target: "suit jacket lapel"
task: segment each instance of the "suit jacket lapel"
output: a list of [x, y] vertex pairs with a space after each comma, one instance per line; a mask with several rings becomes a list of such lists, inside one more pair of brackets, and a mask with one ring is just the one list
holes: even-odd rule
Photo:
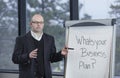
[[28, 37], [26, 38], [27, 40], [28, 45], [29, 49], [30, 52], [35, 49], [37, 48], [35, 47], [33, 38], [30, 32], [28, 32], [26, 36]]
[[46, 52], [47, 48], [46, 50], [48, 40], [46, 34], [44, 32], [43, 36], [44, 44], [44, 57], [45, 57], [47, 50]]

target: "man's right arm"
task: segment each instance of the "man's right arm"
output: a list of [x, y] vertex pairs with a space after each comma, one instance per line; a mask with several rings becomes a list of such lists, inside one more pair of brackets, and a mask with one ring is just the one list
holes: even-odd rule
[[14, 51], [12, 57], [12, 61], [16, 64], [25, 64], [29, 63], [29, 54], [27, 52], [23, 52], [24, 50], [23, 44], [24, 45], [22, 41], [22, 38], [21, 37], [17, 37], [16, 40]]

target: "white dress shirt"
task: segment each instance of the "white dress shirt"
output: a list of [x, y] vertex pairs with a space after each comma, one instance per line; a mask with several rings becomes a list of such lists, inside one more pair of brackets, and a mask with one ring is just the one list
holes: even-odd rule
[[32, 37], [38, 41], [40, 41], [42, 37], [43, 33], [39, 34], [32, 31], [31, 32]]

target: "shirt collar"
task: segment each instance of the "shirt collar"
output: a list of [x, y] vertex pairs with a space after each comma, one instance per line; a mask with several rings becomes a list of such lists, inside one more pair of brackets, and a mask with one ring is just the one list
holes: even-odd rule
[[40, 41], [42, 37], [43, 33], [43, 32], [39, 35], [36, 33], [32, 31], [31, 32], [32, 37], [38, 41]]

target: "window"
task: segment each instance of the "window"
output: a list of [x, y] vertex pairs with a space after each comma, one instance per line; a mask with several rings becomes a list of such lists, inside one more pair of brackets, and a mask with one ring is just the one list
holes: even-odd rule
[[11, 57], [13, 52], [15, 41], [16, 36], [18, 36], [18, 11], [17, 6], [18, 8], [17, 4], [17, 0], [0, 0], [0, 13], [1, 11], [0, 16], [0, 69], [15, 69], [18, 67], [12, 63], [12, 61]]
[[110, 15], [111, 8], [110, 7], [114, 0], [98, 0], [100, 1], [96, 0], [91, 0], [93, 1], [89, 0], [79, 0], [79, 18], [82, 19], [105, 19], [109, 18], [107, 19], [112, 18], [111, 13]]

